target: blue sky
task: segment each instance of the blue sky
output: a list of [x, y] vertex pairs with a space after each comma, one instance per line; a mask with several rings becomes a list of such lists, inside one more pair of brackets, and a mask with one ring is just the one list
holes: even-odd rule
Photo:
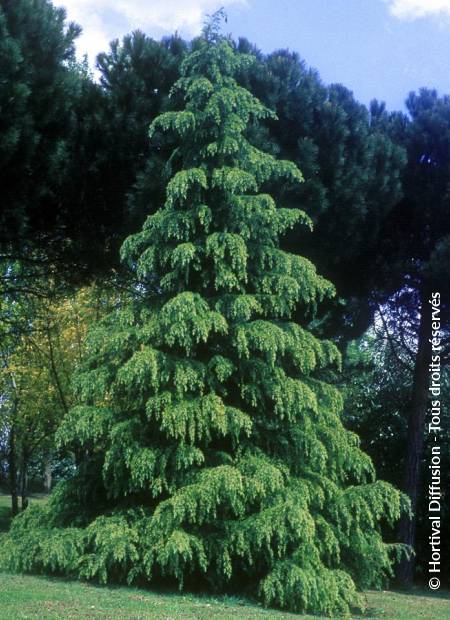
[[366, 104], [373, 98], [385, 100], [389, 109], [402, 109], [404, 100], [409, 91], [425, 86], [437, 88], [440, 93], [450, 93], [450, 0], [53, 0], [66, 7], [68, 18], [80, 23], [84, 31], [77, 48], [80, 54], [87, 52], [91, 61], [99, 51], [107, 49], [109, 41], [137, 28], [156, 38], [178, 30], [183, 36], [190, 37], [198, 33], [205, 15], [224, 5], [229, 18], [224, 30], [236, 37], [245, 36], [265, 52], [284, 47], [297, 51], [308, 65], [317, 68], [325, 83], [340, 82], [352, 90], [357, 98]]

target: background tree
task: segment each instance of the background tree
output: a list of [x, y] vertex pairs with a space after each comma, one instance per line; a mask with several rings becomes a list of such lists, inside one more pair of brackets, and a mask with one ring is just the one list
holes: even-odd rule
[[[262, 145], [270, 140], [273, 148], [283, 156], [295, 162], [302, 170], [305, 182], [283, 197], [290, 205], [302, 204], [315, 223], [312, 236], [298, 229], [288, 235], [286, 248], [300, 248], [336, 286], [341, 303], [332, 305], [328, 325], [323, 325], [330, 335], [338, 333], [344, 349], [349, 339], [359, 337], [371, 324], [376, 307], [371, 297], [371, 292], [376, 283], [378, 256], [381, 232], [390, 213], [401, 197], [401, 173], [406, 161], [404, 146], [395, 142], [386, 127], [377, 122], [364, 105], [357, 102], [350, 91], [340, 84], [325, 86], [316, 71], [308, 68], [297, 54], [282, 49], [264, 57], [245, 40], [240, 40], [238, 49], [254, 53], [259, 61], [241, 75], [241, 80], [249, 85], [276, 113], [279, 121], [267, 120], [268, 134], [261, 135]], [[279, 189], [275, 187], [271, 190], [278, 195]]]
[[[378, 318], [376, 330], [372, 329], [359, 342], [350, 344], [345, 360], [342, 382], [345, 405], [345, 419], [348, 426], [361, 437], [362, 447], [373, 459], [378, 474], [398, 487], [403, 485], [407, 454], [406, 448], [408, 419], [413, 378], [414, 361], [394, 330], [401, 322], [396, 316], [385, 326]], [[424, 579], [428, 573], [430, 526], [428, 516], [428, 505], [429, 465], [431, 461], [431, 447], [435, 442], [425, 431], [425, 442], [420, 464], [420, 476], [416, 517], [416, 573], [418, 580]], [[450, 451], [448, 445], [449, 411], [447, 405], [449, 394], [448, 366], [442, 373], [442, 421], [441, 454], [442, 490], [449, 487]], [[441, 539], [443, 560], [442, 573], [444, 577], [449, 573], [446, 567], [446, 554], [449, 550], [449, 543], [445, 536]], [[441, 503], [443, 523], [448, 518], [450, 507], [447, 495], [444, 490]]]
[[0, 64], [2, 75], [6, 76], [0, 94], [2, 108], [0, 152], [0, 180], [2, 187], [2, 209], [0, 217], [0, 239], [2, 250], [9, 254], [30, 256], [31, 239], [52, 254], [56, 241], [61, 242], [59, 226], [59, 190], [68, 160], [68, 143], [72, 127], [72, 113], [78, 88], [77, 71], [70, 69], [74, 62], [74, 41], [80, 29], [73, 25], [66, 26], [64, 22], [65, 14], [62, 9], [56, 9], [46, 0], [3, 0], [0, 4], [0, 28], [2, 33], [0, 47]]
[[[373, 303], [386, 308], [386, 317], [393, 317], [388, 327], [397, 346], [408, 347], [412, 355], [413, 371], [410, 396], [408, 400], [408, 415], [405, 468], [403, 487], [411, 499], [414, 515], [418, 514], [417, 506], [420, 483], [420, 465], [423, 460], [426, 416], [429, 399], [429, 365], [431, 361], [431, 293], [440, 292], [439, 316], [441, 331], [440, 369], [448, 365], [449, 345], [449, 299], [448, 279], [444, 274], [448, 271], [450, 242], [449, 192], [450, 184], [450, 100], [447, 96], [439, 98], [436, 92], [424, 89], [418, 94], [411, 93], [406, 102], [410, 117], [397, 113], [389, 115], [375, 103], [371, 109], [377, 124], [390, 134], [393, 139], [407, 150], [408, 163], [402, 176], [404, 197], [391, 212], [382, 229], [376, 263], [377, 277], [372, 292]], [[401, 541], [414, 546], [416, 521], [415, 515], [412, 521], [404, 517], [399, 528], [399, 537]], [[414, 573], [414, 557], [402, 563], [398, 576], [402, 583], [410, 586]]]
[[45, 481], [45, 487], [51, 487], [51, 468], [56, 451], [54, 435], [61, 420], [68, 412], [73, 402], [71, 385], [72, 375], [83, 359], [87, 327], [101, 317], [110, 306], [113, 297], [95, 287], [80, 290], [75, 296], [37, 299], [34, 295], [29, 297], [26, 305], [23, 296], [20, 304], [10, 299], [3, 300], [3, 316], [6, 320], [2, 330], [2, 340], [0, 382], [0, 404], [1, 438], [6, 486], [11, 491], [13, 515], [18, 513], [18, 499], [21, 495], [21, 509], [26, 508], [28, 501], [30, 467]]
[[345, 612], [356, 602], [356, 586], [376, 584], [390, 571], [393, 547], [383, 543], [377, 523], [384, 517], [392, 522], [400, 515], [402, 496], [386, 483], [376, 482], [370, 459], [359, 450], [357, 437], [342, 427], [340, 394], [326, 380], [326, 368], [339, 364], [340, 356], [332, 342], [322, 341], [288, 318], [298, 304], [313, 314], [318, 301], [334, 292], [329, 282], [318, 276], [312, 262], [279, 249], [279, 237], [297, 222], [309, 226], [310, 220], [301, 210], [277, 208], [272, 198], [261, 190], [269, 179], [282, 178], [286, 183], [302, 181], [297, 167], [288, 161], [280, 161], [250, 145], [245, 129], [271, 112], [235, 81], [234, 74], [253, 59], [233, 53], [231, 46], [217, 35], [215, 18], [182, 65], [182, 76], [173, 89], [184, 95], [185, 109], [163, 113], [152, 124], [152, 134], [170, 132], [178, 137], [178, 145], [167, 165], [167, 191], [165, 205], [147, 220], [141, 232], [126, 239], [122, 254], [141, 279], [136, 301], [113, 313], [92, 336], [89, 360], [78, 379], [81, 404], [70, 411], [59, 432], [61, 442], [85, 454], [75, 477], [60, 488], [46, 508], [29, 511], [17, 519], [3, 547], [8, 559], [23, 570], [42, 568], [102, 579], [173, 578], [182, 586], [192, 578], [206, 580], [222, 590], [227, 582], [257, 586], [264, 602], [298, 610], [312, 610], [329, 614]]
[[[114, 212], [128, 212], [128, 229], [118, 238], [119, 246], [127, 233], [141, 226], [149, 210], [156, 210], [164, 196], [160, 173], [164, 162], [164, 153], [160, 154], [155, 148], [151, 151], [148, 130], [150, 122], [167, 107], [169, 91], [179, 76], [179, 67], [188, 45], [176, 35], [157, 42], [137, 30], [121, 41], [116, 40], [111, 43], [110, 52], [100, 54], [97, 62], [101, 84], [106, 96], [106, 114], [103, 124], [108, 133], [108, 143], [105, 149], [105, 179], [112, 182], [109, 192], [106, 204], [115, 205]], [[133, 187], [138, 178], [145, 185], [142, 205], [131, 197]]]
[[[177, 37], [158, 43], [137, 32], [125, 38], [121, 47], [114, 41], [110, 54], [100, 56], [101, 84], [94, 83], [86, 64], [75, 62], [74, 42], [80, 31], [78, 26], [66, 23], [64, 10], [55, 8], [49, 0], [3, 0], [0, 4], [0, 69], [2, 76], [0, 142], [0, 181], [2, 185], [2, 209], [0, 215], [0, 250], [3, 260], [20, 260], [30, 279], [43, 282], [56, 273], [59, 280], [78, 286], [97, 276], [103, 277], [118, 267], [118, 249], [133, 223], [133, 215], [128, 207], [126, 198], [148, 153], [149, 143], [144, 129], [160, 110], [160, 106], [176, 76], [177, 58], [185, 46]], [[3, 288], [11, 289], [10, 282], [2, 280]]]

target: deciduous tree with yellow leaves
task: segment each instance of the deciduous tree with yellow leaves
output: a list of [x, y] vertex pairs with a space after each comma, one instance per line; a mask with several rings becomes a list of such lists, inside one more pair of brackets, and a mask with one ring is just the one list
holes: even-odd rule
[[52, 293], [52, 286], [50, 282], [41, 284], [42, 291], [46, 288], [48, 295], [44, 297], [22, 295], [19, 302], [7, 296], [2, 299], [1, 314], [3, 321], [1, 333], [2, 344], [0, 362], [0, 439], [8, 480], [6, 485], [11, 493], [13, 515], [18, 513], [18, 496], [21, 495], [21, 508], [26, 508], [28, 501], [28, 476], [30, 464], [38, 462], [42, 470], [46, 469], [47, 486], [51, 486], [49, 465], [54, 451], [54, 436], [58, 426], [73, 404], [71, 384], [73, 373], [83, 359], [85, 338], [88, 327], [104, 313], [113, 295], [100, 293], [97, 286], [82, 288], [75, 294], [63, 296]]

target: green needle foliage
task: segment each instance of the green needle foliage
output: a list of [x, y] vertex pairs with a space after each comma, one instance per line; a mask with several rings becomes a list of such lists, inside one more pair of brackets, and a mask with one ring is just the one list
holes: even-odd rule
[[182, 65], [181, 77], [173, 88], [172, 99], [184, 102], [184, 110], [163, 113], [151, 124], [151, 135], [169, 134], [176, 145], [167, 168], [170, 177], [164, 207], [148, 218], [140, 232], [127, 238], [122, 249], [123, 258], [140, 278], [140, 296], [119, 308], [91, 334], [89, 355], [77, 383], [80, 405], [72, 409], [59, 431], [59, 442], [77, 454], [76, 476], [58, 487], [45, 509], [32, 506], [16, 520], [3, 544], [3, 556], [13, 569], [54, 572], [107, 581], [176, 581], [180, 587], [203, 583], [216, 590], [235, 589], [257, 593], [266, 605], [332, 615], [348, 613], [351, 605], [358, 603], [357, 587], [378, 586], [389, 572], [398, 547], [383, 543], [379, 521], [395, 522], [405, 505], [401, 494], [388, 484], [376, 481], [371, 460], [359, 449], [359, 439], [341, 425], [342, 398], [338, 390], [324, 380], [326, 370], [341, 365], [338, 350], [331, 342], [317, 340], [307, 329], [289, 320], [298, 305], [310, 314], [322, 298], [333, 294], [333, 285], [318, 275], [309, 260], [280, 250], [279, 237], [296, 224], [310, 226], [310, 220], [302, 210], [277, 208], [271, 196], [263, 192], [265, 182], [296, 183], [303, 179], [295, 165], [259, 151], [246, 140], [247, 127], [272, 114], [251, 93], [237, 84], [233, 76], [253, 59], [236, 53], [218, 33], [215, 19]]

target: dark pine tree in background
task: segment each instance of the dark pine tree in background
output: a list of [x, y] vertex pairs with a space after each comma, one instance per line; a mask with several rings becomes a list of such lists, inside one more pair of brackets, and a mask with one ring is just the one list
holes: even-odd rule
[[170, 579], [182, 586], [202, 582], [218, 590], [248, 586], [266, 603], [297, 611], [312, 611], [336, 616], [358, 602], [357, 588], [381, 585], [400, 549], [381, 540], [380, 522], [395, 523], [405, 505], [402, 495], [387, 483], [376, 481], [371, 460], [360, 450], [358, 437], [344, 428], [341, 421], [342, 399], [338, 390], [326, 381], [328, 369], [339, 367], [340, 353], [330, 341], [321, 341], [289, 318], [298, 306], [305, 316], [314, 316], [318, 302], [334, 293], [332, 285], [317, 274], [310, 260], [280, 250], [280, 236], [296, 224], [308, 227], [311, 221], [302, 210], [279, 208], [264, 188], [271, 181], [294, 185], [303, 179], [296, 166], [256, 149], [247, 138], [247, 131], [272, 113], [233, 78], [254, 59], [234, 52], [229, 43], [218, 35], [217, 14], [181, 67], [182, 76], [173, 89], [174, 102], [184, 98], [184, 109], [161, 114], [152, 124], [154, 140], [166, 133], [175, 136], [176, 145], [165, 169], [168, 181], [164, 206], [148, 218], [141, 231], [125, 240], [121, 255], [141, 280], [134, 296], [91, 333], [89, 356], [77, 381], [80, 404], [69, 413], [59, 432], [59, 441], [77, 455], [77, 471], [73, 478], [61, 484], [45, 507], [32, 506], [14, 521], [11, 531], [2, 541], [2, 562], [11, 568], [62, 573], [101, 581]]
[[[419, 497], [422, 475], [428, 480], [429, 470], [424, 461], [425, 450], [433, 443], [433, 437], [429, 436], [427, 415], [432, 398], [429, 390], [432, 328], [432, 294], [439, 293], [439, 307], [436, 316], [439, 320], [440, 330], [439, 365], [443, 376], [450, 359], [450, 320], [448, 267], [450, 263], [450, 96], [439, 97], [435, 90], [422, 89], [419, 93], [411, 93], [406, 102], [410, 117], [396, 113], [388, 115], [381, 109], [377, 110], [378, 122], [395, 141], [406, 149], [409, 160], [402, 177], [404, 196], [392, 211], [383, 228], [377, 262], [378, 269], [377, 286], [373, 292], [373, 298], [380, 304], [384, 304], [391, 334], [398, 348], [412, 358], [411, 388], [408, 406], [403, 488], [410, 498], [414, 516], [411, 521], [405, 516], [399, 524], [399, 541], [415, 546], [417, 516], [423, 523], [424, 513], [418, 515]], [[410, 586], [414, 577], [415, 557], [402, 561], [397, 575], [404, 585]], [[448, 514], [448, 502], [445, 495], [442, 499], [443, 514]]]
[[[148, 159], [150, 146], [147, 130], [149, 123], [161, 112], [171, 86], [178, 77], [180, 60], [186, 46], [177, 36], [157, 43], [139, 32], [126, 36], [120, 46], [114, 41], [109, 52], [99, 56], [100, 84], [94, 82], [86, 63], [78, 63], [75, 58], [75, 41], [81, 30], [77, 25], [67, 23], [64, 9], [54, 7], [50, 0], [0, 0], [0, 71], [2, 78], [0, 89], [0, 183], [3, 191], [0, 209], [0, 292], [10, 294], [33, 293], [46, 294], [44, 280], [51, 276], [62, 285], [78, 286], [99, 277], [104, 279], [120, 268], [118, 257], [120, 245], [128, 234], [142, 224], [145, 214], [127, 201], [128, 194]], [[153, 195], [161, 190], [158, 158], [154, 156], [148, 169], [147, 184]]]
[[65, 168], [68, 156], [67, 145], [72, 126], [72, 111], [77, 85], [76, 75], [68, 66], [74, 59], [74, 41], [80, 30], [78, 26], [65, 24], [65, 13], [63, 9], [56, 9], [48, 0], [0, 0], [0, 68], [2, 79], [0, 94], [1, 115], [0, 124], [0, 181], [2, 188], [2, 208], [0, 214], [0, 243], [13, 242], [23, 238], [28, 228], [33, 227], [35, 234], [47, 232], [50, 222], [54, 224], [57, 208], [55, 189]]
[[[167, 107], [169, 91], [179, 76], [180, 65], [188, 47], [186, 43], [176, 35], [157, 42], [139, 31], [134, 31], [121, 41], [115, 40], [110, 44], [110, 50], [98, 56], [97, 62], [102, 90], [105, 96], [104, 112], [101, 122], [105, 131], [102, 139], [103, 155], [99, 169], [100, 178], [92, 177], [104, 194], [104, 202], [109, 212], [116, 217], [119, 225], [114, 226], [116, 253], [126, 235], [140, 227], [150, 211], [156, 211], [164, 196], [164, 186], [160, 179], [164, 160], [171, 154], [163, 149], [150, 148], [148, 129], [150, 122]], [[139, 201], [133, 188], [136, 182], [142, 189], [143, 200]]]
[[239, 75], [240, 82], [250, 88], [265, 104], [276, 112], [279, 121], [268, 119], [265, 133], [258, 136], [260, 144], [273, 150], [300, 167], [306, 182], [282, 194], [278, 185], [271, 187], [272, 192], [293, 206], [300, 203], [315, 223], [313, 234], [297, 229], [291, 232], [283, 243], [284, 247], [293, 251], [300, 249], [336, 287], [339, 303], [334, 302], [327, 307], [329, 319], [323, 326], [327, 335], [338, 336], [343, 345], [351, 339], [358, 337], [370, 326], [377, 306], [370, 297], [380, 271], [377, 262], [381, 233], [388, 217], [402, 196], [401, 174], [406, 162], [405, 150], [363, 105], [356, 100], [351, 92], [341, 84], [324, 85], [317, 71], [306, 66], [297, 53], [279, 49], [265, 57], [246, 41], [241, 39], [237, 47], [239, 51], [253, 53], [258, 61]]

